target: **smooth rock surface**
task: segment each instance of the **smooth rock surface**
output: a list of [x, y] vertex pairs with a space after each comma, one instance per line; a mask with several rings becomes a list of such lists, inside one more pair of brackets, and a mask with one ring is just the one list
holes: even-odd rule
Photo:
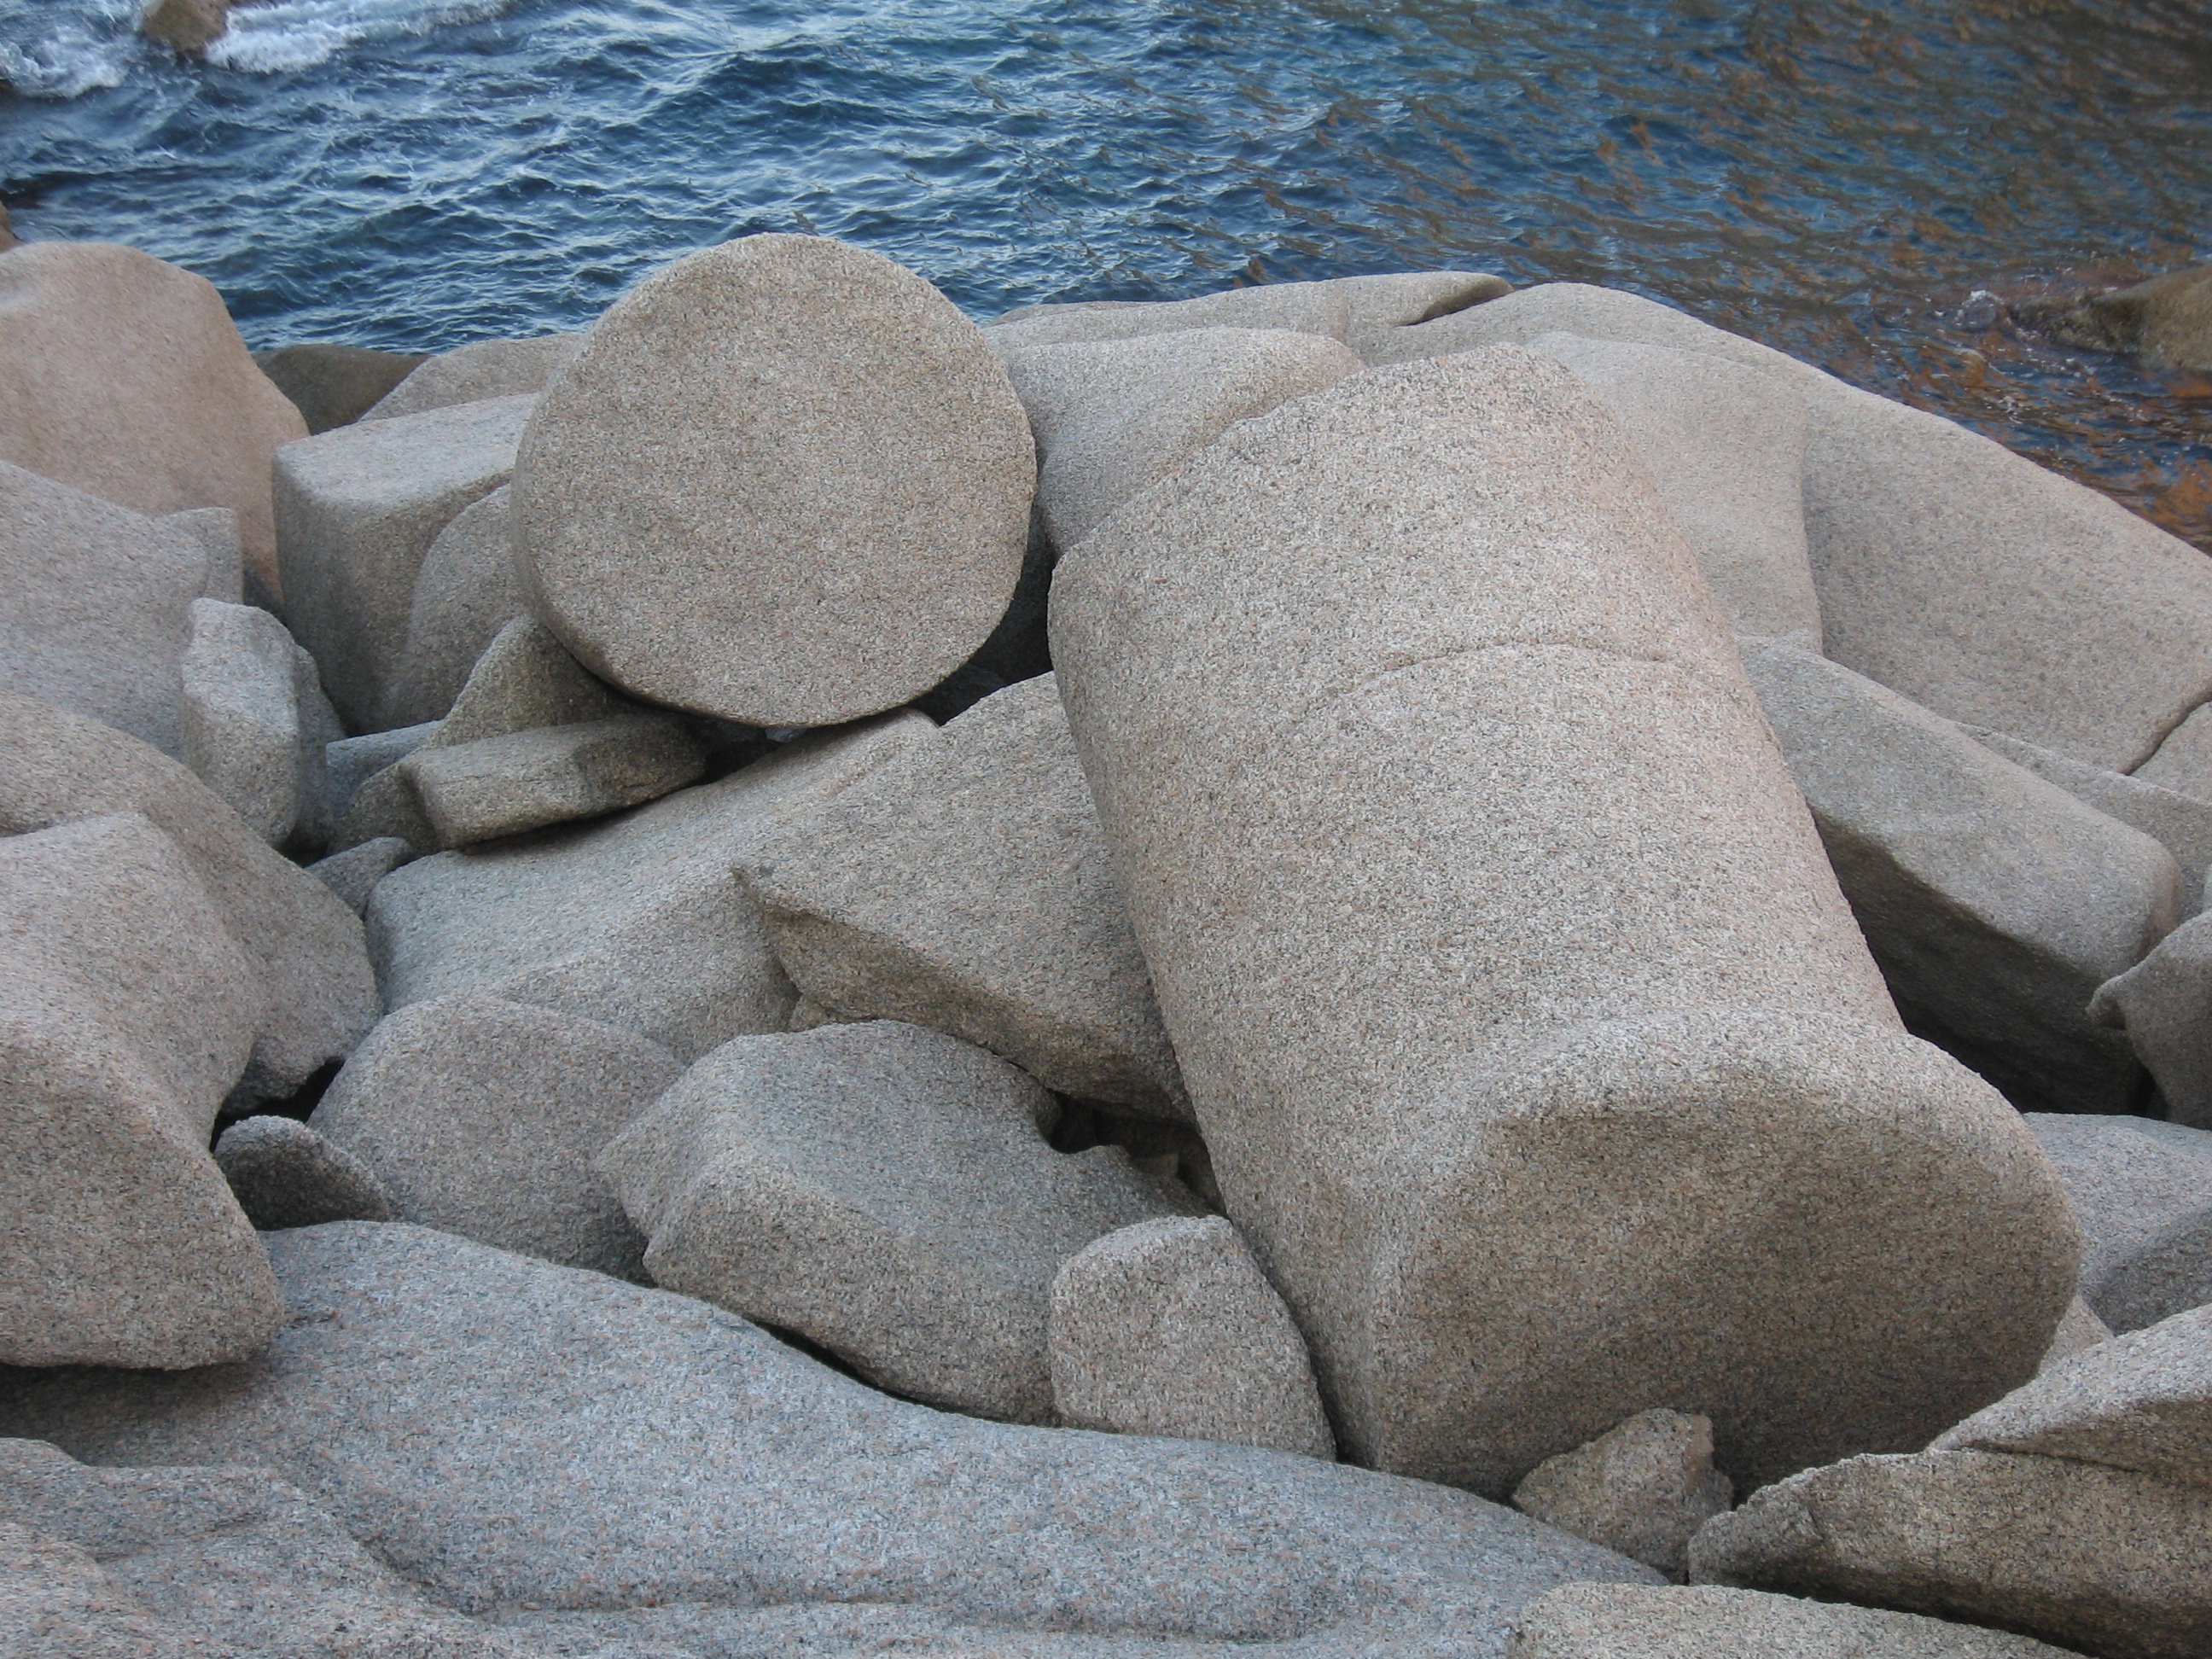
[[1513, 292], [1506, 279], [1491, 273], [1437, 271], [1395, 273], [1337, 279], [1336, 285], [1347, 301], [1346, 344], [1365, 362], [1377, 361], [1401, 330], [1449, 316]]
[[392, 869], [417, 855], [406, 841], [394, 837], [380, 837], [367, 841], [308, 865], [307, 872], [322, 882], [357, 915], [364, 911], [377, 883]]
[[640, 706], [618, 694], [580, 665], [549, 629], [528, 617], [518, 617], [503, 624], [474, 662], [450, 708], [420, 746], [422, 750], [450, 747], [531, 729], [604, 720], [638, 711]]
[[1994, 1090], [1903, 1032], [1740, 667], [1724, 621], [1624, 431], [1581, 383], [1550, 360], [1502, 350], [1364, 374], [1241, 424], [1088, 538], [1055, 574], [1052, 644], [1073, 732], [1227, 1206], [1306, 1333], [1340, 1442], [1359, 1461], [1504, 1493], [1537, 1464], [1655, 1405], [1711, 1418], [1722, 1468], [1751, 1484], [1857, 1446], [1911, 1447], [2031, 1375], [2071, 1294], [2079, 1240], [2041, 1152]]
[[916, 729], [905, 753], [766, 836], [740, 869], [784, 969], [816, 1006], [844, 1019], [895, 1018], [952, 1034], [1016, 1062], [1054, 1091], [1186, 1123], [1190, 1112], [1061, 708], [1055, 680], [1047, 675], [996, 693], [938, 731]]
[[645, 699], [763, 727], [829, 726], [895, 707], [927, 690], [969, 659], [1002, 618], [1020, 574], [1035, 477], [1034, 450], [1018, 401], [980, 331], [928, 283], [881, 256], [826, 239], [775, 234], [749, 237], [681, 258], [633, 289], [603, 316], [543, 400], [524, 440], [514, 489], [516, 544], [533, 610], [596, 674]]
[[386, 1019], [356, 1051], [309, 1118], [311, 1128], [361, 1162], [389, 1196], [392, 1218], [434, 1227], [513, 1251], [626, 1278], [640, 1277], [643, 1243], [591, 1161], [602, 1147], [683, 1074], [683, 1066], [665, 1048], [633, 1032], [577, 1016], [467, 994], [416, 1004]]
[[419, 366], [429, 361], [428, 355], [396, 353], [336, 343], [306, 342], [253, 354], [256, 365], [301, 411], [310, 436], [357, 421]]
[[582, 334], [557, 333], [523, 339], [484, 341], [461, 347], [423, 362], [360, 418], [369, 421], [395, 418], [478, 401], [540, 392], [582, 345]]
[[2088, 1007], [2089, 1018], [2125, 1034], [2127, 1042], [2156, 1080], [2170, 1119], [2199, 1129], [2212, 1128], [2212, 916], [2201, 914], [2167, 935], [2147, 957], [2098, 988]]
[[390, 1200], [374, 1174], [357, 1158], [301, 1121], [289, 1117], [255, 1115], [239, 1120], [225, 1128], [214, 1147], [214, 1156], [245, 1214], [257, 1230], [270, 1231], [343, 1220], [385, 1221], [394, 1218]]
[[1819, 828], [1834, 871], [1907, 1025], [1970, 1064], [2025, 1109], [2121, 1112], [2140, 1103], [2142, 1077], [2133, 1051], [2087, 1012], [2100, 984], [2138, 963], [2173, 927], [2181, 907], [2181, 873], [2165, 848], [1967, 738], [1957, 726], [1840, 665], [1779, 641], [1745, 642], [1744, 665]]
[[1361, 369], [1359, 359], [1337, 341], [1310, 334], [1271, 330], [1211, 328], [1110, 340], [1045, 345], [1013, 353], [1006, 360], [1006, 372], [1028, 414], [1039, 454], [1038, 503], [1054, 546], [1070, 549], [1122, 502], [1181, 465], [1235, 422], [1333, 384]]
[[1692, 1580], [1879, 1605], [2001, 1626], [2111, 1659], [2195, 1659], [2212, 1644], [2212, 1489], [2179, 1485], [2119, 1469], [2039, 1456], [1934, 1449], [1909, 1456], [1863, 1456], [1802, 1474], [1754, 1493], [1739, 1510], [1709, 1522], [1691, 1545]]
[[1513, 1492], [1514, 1506], [1541, 1521], [1635, 1558], [1678, 1580], [1686, 1573], [1688, 1540], [1707, 1520], [1730, 1509], [1734, 1495], [1731, 1481], [1713, 1467], [1712, 1427], [1706, 1419], [1670, 1411], [1655, 1410], [1635, 1414], [1582, 1448], [1548, 1459], [1524, 1477]]
[[255, 366], [214, 286], [201, 277], [133, 249], [99, 243], [34, 241], [14, 247], [0, 274], [0, 460], [146, 514], [211, 507], [234, 511], [248, 562], [273, 592], [278, 586], [269, 471], [276, 448], [306, 434], [299, 412]]
[[1049, 1094], [1012, 1066], [955, 1038], [900, 1022], [875, 1021], [735, 1040], [700, 1061], [605, 1149], [598, 1163], [649, 1243], [644, 1261], [653, 1282], [798, 1333], [850, 1364], [866, 1380], [925, 1402], [1002, 1420], [1050, 1425], [1054, 1419], [1047, 1329], [1053, 1276], [1067, 1257], [1118, 1227], [1200, 1208], [1194, 1197], [1135, 1171], [1121, 1149], [1103, 1146], [1067, 1157], [1044, 1139], [1056, 1109]]
[[359, 732], [401, 722], [384, 714], [404, 669], [415, 580], [434, 539], [462, 510], [507, 481], [533, 399], [520, 397], [466, 404], [398, 419], [353, 424], [283, 448], [275, 461], [278, 555], [283, 572], [284, 619], [319, 664], [332, 702], [350, 729]]
[[1248, 285], [1179, 301], [1085, 303], [1026, 307], [998, 317], [987, 330], [991, 343], [1002, 355], [1046, 344], [1120, 340], [1205, 329], [1276, 330], [1345, 340], [1352, 325], [1352, 295], [1334, 281]]
[[0, 839], [0, 1073], [9, 1109], [0, 1122], [0, 1214], [6, 1217], [8, 1247], [0, 1261], [0, 1364], [191, 1367], [246, 1358], [277, 1328], [284, 1310], [264, 1253], [206, 1150], [218, 1105], [246, 1063], [261, 1012], [260, 987], [181, 852], [144, 817], [123, 813]]
[[191, 639], [182, 658], [182, 759], [265, 842], [273, 847], [320, 846], [330, 836], [326, 748], [343, 734], [321, 689], [316, 665], [274, 616], [258, 608], [200, 599], [190, 605]]
[[481, 656], [502, 628], [527, 611], [526, 600], [514, 562], [510, 486], [503, 485], [463, 510], [436, 536], [416, 577], [401, 672], [383, 716], [400, 725], [443, 719]]
[[690, 1062], [738, 1035], [783, 1030], [796, 994], [775, 959], [757, 907], [733, 872], [784, 814], [805, 809], [935, 734], [924, 716], [908, 714], [850, 732], [801, 740], [726, 779], [680, 792], [607, 823], [545, 834], [527, 842], [425, 858], [394, 871], [379, 884], [368, 911], [368, 938], [387, 1009], [468, 989], [581, 1015], [642, 1032]]
[[400, 764], [442, 849], [465, 846], [562, 823], [595, 817], [660, 798], [696, 779], [705, 769], [704, 754], [679, 720], [665, 714], [635, 714], [592, 722], [544, 727], [484, 738], [453, 747], [426, 745]]
[[2212, 1301], [2212, 1132], [2127, 1115], [2027, 1114], [2026, 1119], [2063, 1182], [2086, 1239], [2080, 1286], [2082, 1300], [2115, 1332], [2134, 1331]]
[[114, 1372], [0, 1377], [0, 1421], [90, 1461], [127, 1465], [256, 1462], [299, 1486], [398, 1571], [461, 1611], [547, 1607], [545, 1625], [580, 1639], [630, 1607], [698, 1611], [752, 1638], [738, 1652], [805, 1650], [832, 1659], [881, 1652], [886, 1634], [925, 1651], [986, 1650], [1058, 1659], [1139, 1649], [1164, 1659], [1297, 1659], [1454, 1653], [1492, 1659], [1525, 1601], [1567, 1581], [1653, 1582], [1649, 1570], [1459, 1492], [1257, 1449], [1024, 1428], [955, 1417], [894, 1401], [836, 1374], [716, 1308], [407, 1226], [342, 1224], [270, 1237], [294, 1316], [261, 1364], [169, 1378]]
[[1507, 1659], [2069, 1659], [2069, 1652], [2021, 1636], [1915, 1615], [1711, 1585], [1653, 1588], [1579, 1583], [1546, 1594], [1526, 1607], [1507, 1644]]
[[244, 953], [258, 986], [240, 988], [239, 998], [263, 1012], [252, 1059], [233, 1096], [235, 1105], [289, 1096], [328, 1060], [343, 1056], [375, 1020], [378, 997], [359, 920], [328, 889], [264, 844], [237, 816], [185, 768], [100, 723], [0, 690], [0, 835], [17, 835], [112, 812], [141, 812], [175, 842]]
[[2132, 775], [2142, 781], [2186, 794], [2200, 801], [2212, 802], [2212, 708], [2201, 707], [2192, 712], [2164, 737], [2150, 757], [2133, 769]]
[[[205, 554], [209, 565], [199, 596], [230, 603], [245, 603], [248, 574], [238, 533], [236, 515], [224, 507], [185, 509], [160, 516], [161, 526], [187, 533]], [[252, 578], [257, 586], [260, 586], [258, 575]]]
[[1062, 1262], [1052, 1282], [1048, 1334], [1053, 1400], [1059, 1420], [1067, 1426], [1267, 1447], [1333, 1462], [1335, 1444], [1314, 1382], [1305, 1344], [1286, 1309], [1229, 1222], [1216, 1216], [1170, 1218], [1136, 1223], [1102, 1237]]

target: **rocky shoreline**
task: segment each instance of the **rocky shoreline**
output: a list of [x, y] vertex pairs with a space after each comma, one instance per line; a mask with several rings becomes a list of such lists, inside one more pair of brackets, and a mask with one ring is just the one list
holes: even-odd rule
[[125, 247], [37, 241], [0, 249], [0, 869], [9, 1242], [0, 1278], [0, 1630], [9, 1653], [709, 1659], [911, 1651], [1661, 1659], [1735, 1653], [2189, 1659], [2212, 1646], [2212, 566], [2192, 547], [1985, 440], [1629, 293], [1448, 271], [1244, 288], [1176, 303], [1037, 306], [978, 325], [912, 271], [835, 240], [768, 234], [692, 254], [642, 282], [587, 331], [413, 357], [312, 342], [252, 356], [207, 283]]

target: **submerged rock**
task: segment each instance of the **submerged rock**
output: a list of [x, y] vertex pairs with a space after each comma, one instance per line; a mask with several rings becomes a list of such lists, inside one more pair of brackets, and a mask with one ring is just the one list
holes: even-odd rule
[[2062, 344], [2135, 356], [2152, 368], [2199, 373], [2212, 372], [2212, 265], [2198, 265], [2166, 273], [2131, 286], [2075, 300], [2018, 303], [2009, 308], [2016, 319]]

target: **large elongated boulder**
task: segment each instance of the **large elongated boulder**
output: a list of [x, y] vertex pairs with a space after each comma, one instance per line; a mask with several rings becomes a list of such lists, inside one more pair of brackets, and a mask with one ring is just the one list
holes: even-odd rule
[[1168, 333], [1221, 328], [1282, 331], [1344, 340], [1352, 322], [1352, 293], [1334, 281], [1253, 284], [1176, 301], [1143, 302], [1114, 301], [1050, 304], [1019, 308], [994, 319], [987, 331], [994, 348], [1004, 354], [1045, 344], [1128, 340]]
[[720, 1309], [407, 1226], [347, 1223], [271, 1236], [270, 1246], [294, 1315], [262, 1364], [170, 1377], [119, 1372], [0, 1376], [0, 1421], [91, 1462], [131, 1466], [251, 1462], [295, 1484], [398, 1571], [461, 1612], [495, 1610], [520, 1634], [538, 1626], [593, 1653], [592, 1636], [668, 1630], [661, 1652], [814, 1652], [848, 1659], [895, 1645], [1066, 1659], [1134, 1644], [1164, 1659], [1206, 1659], [1229, 1646], [1255, 1659], [1414, 1659], [1439, 1650], [1496, 1659], [1507, 1626], [1529, 1598], [1571, 1580], [1654, 1583], [1647, 1569], [1462, 1492], [1266, 1450], [1014, 1426], [953, 1416], [892, 1400], [825, 1368]]
[[2075, 1659], [2070, 1651], [2008, 1632], [1877, 1608], [1862, 1607], [1712, 1585], [1662, 1588], [1588, 1583], [1566, 1586], [1532, 1602], [1512, 1632], [1506, 1659]]
[[5, 1214], [9, 1245], [0, 1259], [0, 1364], [189, 1366], [244, 1358], [276, 1330], [283, 1310], [264, 1255], [207, 1149], [216, 1110], [246, 1062], [261, 1014], [262, 988], [180, 851], [145, 817], [125, 813], [0, 840], [0, 1079], [8, 1109], [0, 1121], [0, 1214]]
[[1053, 650], [1079, 750], [1228, 1207], [1307, 1333], [1341, 1439], [1361, 1462], [1503, 1492], [1536, 1463], [1655, 1405], [1710, 1417], [1724, 1470], [1753, 1484], [1848, 1448], [1911, 1446], [2031, 1373], [2070, 1296], [2079, 1240], [2048, 1163], [1996, 1092], [1900, 1029], [1696, 564], [1617, 422], [1556, 362], [1505, 349], [1364, 374], [1244, 423], [1119, 513], [1063, 562], [1053, 592]]
[[250, 566], [273, 591], [277, 585], [269, 469], [277, 447], [307, 434], [300, 412], [256, 367], [214, 287], [203, 278], [133, 249], [106, 244], [42, 241], [17, 246], [0, 270], [0, 459], [145, 514], [210, 507], [232, 510]]
[[897, 706], [929, 690], [967, 661], [1001, 620], [1020, 576], [1035, 479], [1033, 444], [1019, 403], [981, 333], [927, 282], [883, 257], [823, 238], [756, 235], [684, 258], [642, 283], [607, 311], [545, 395], [524, 439], [513, 493], [519, 558], [534, 611], [594, 672], [642, 698], [763, 726], [832, 725]]
[[2080, 1287], [2082, 1300], [2112, 1332], [2131, 1332], [2212, 1302], [2212, 1133], [2203, 1129], [2124, 1115], [2030, 1114], [2026, 1116], [2063, 1182], [2086, 1239]]

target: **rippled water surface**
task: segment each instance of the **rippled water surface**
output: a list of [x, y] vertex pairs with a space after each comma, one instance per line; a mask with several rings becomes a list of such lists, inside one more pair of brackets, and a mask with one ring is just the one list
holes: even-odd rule
[[213, 278], [257, 346], [311, 337], [422, 349], [585, 324], [643, 271], [688, 250], [763, 228], [817, 231], [873, 246], [925, 273], [977, 315], [1045, 299], [1176, 297], [1239, 282], [1449, 266], [1628, 286], [1822, 364], [1861, 384], [1955, 416], [2118, 496], [2212, 549], [2212, 382], [2038, 345], [2004, 325], [1996, 299], [2135, 276], [2212, 256], [2212, 9], [2191, 0], [911, 0], [804, 6], [693, 0], [289, 0], [244, 12], [206, 67], [184, 66], [130, 33], [137, 0], [0, 0], [0, 185], [24, 234], [133, 242]]

